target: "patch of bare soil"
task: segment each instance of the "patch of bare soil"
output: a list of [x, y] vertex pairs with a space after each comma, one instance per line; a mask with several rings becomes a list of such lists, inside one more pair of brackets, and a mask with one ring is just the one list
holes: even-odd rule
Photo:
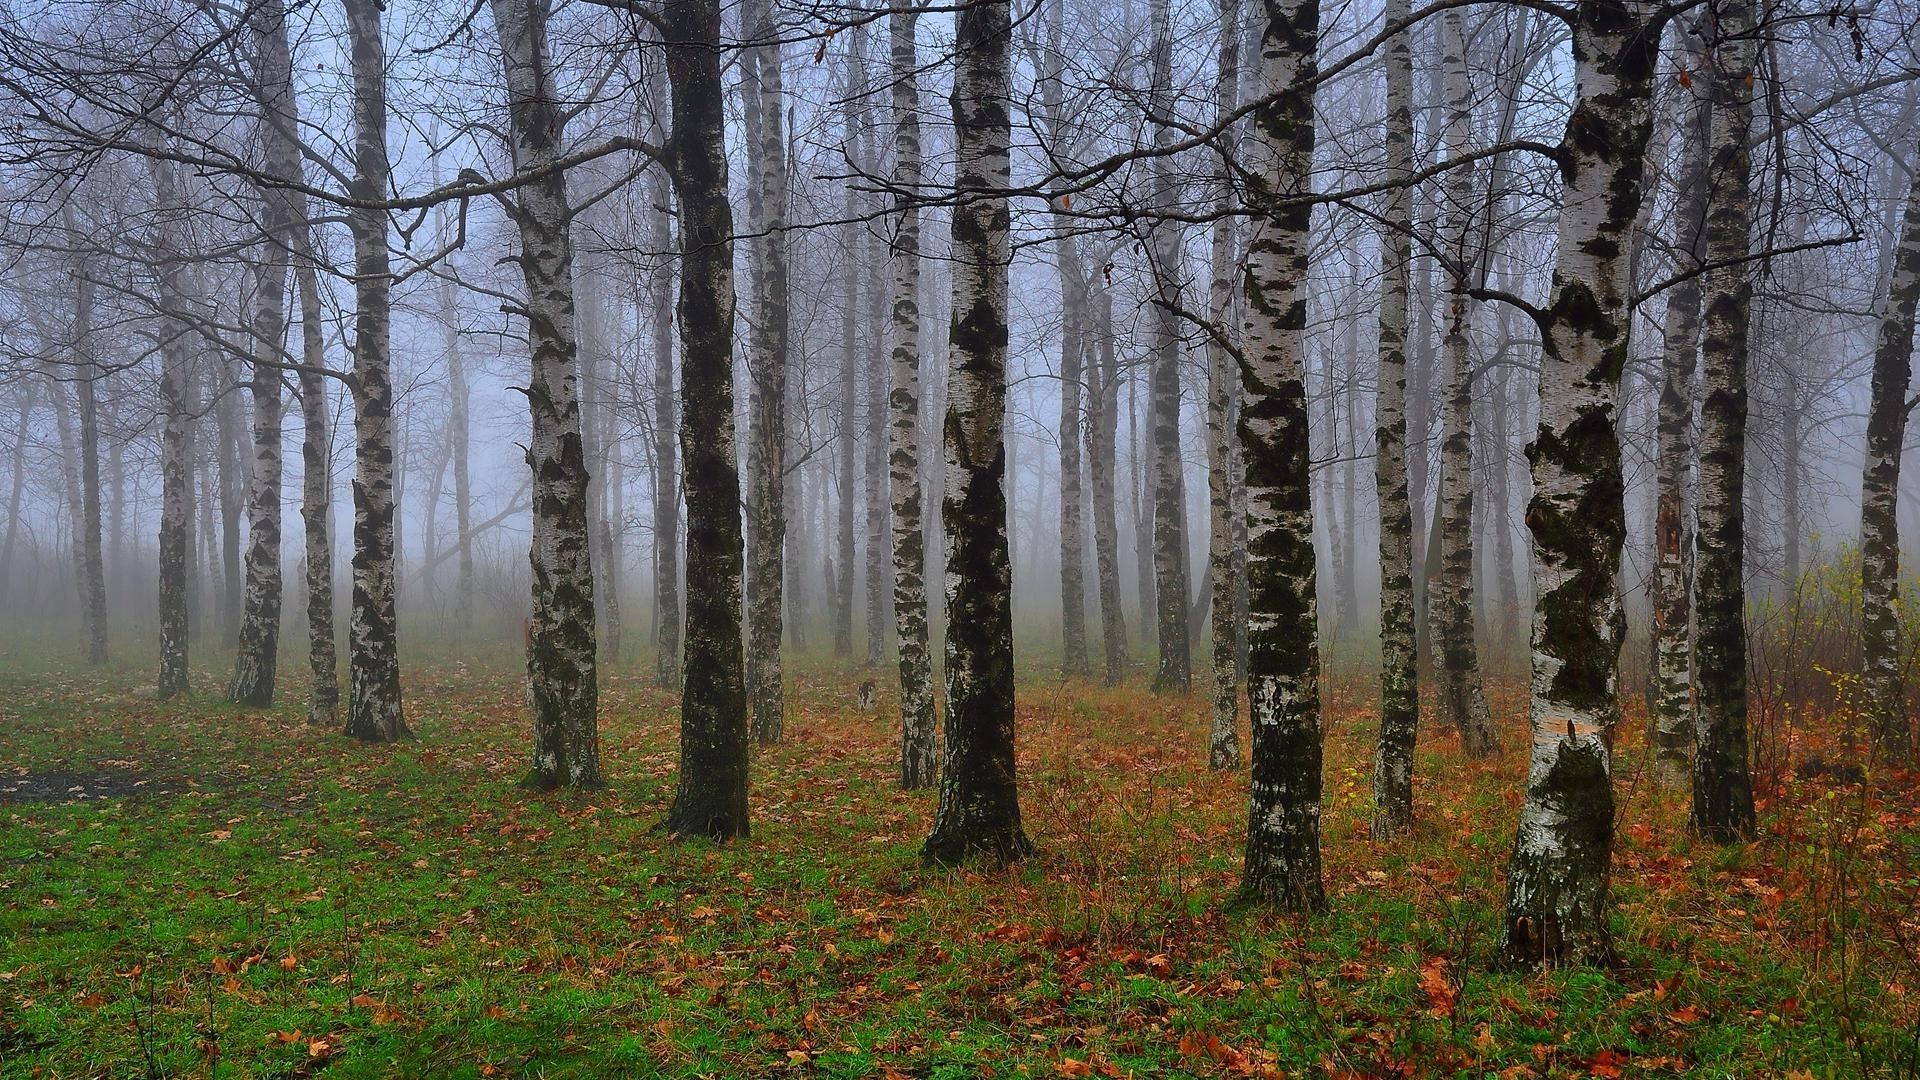
[[109, 769], [84, 772], [57, 770], [0, 774], [0, 805], [11, 803], [69, 802], [138, 796], [171, 795], [186, 789], [185, 782], [165, 779], [131, 769]]

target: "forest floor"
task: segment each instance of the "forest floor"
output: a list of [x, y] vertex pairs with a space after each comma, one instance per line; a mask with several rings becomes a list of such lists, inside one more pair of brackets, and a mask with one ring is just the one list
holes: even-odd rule
[[210, 670], [189, 700], [155, 703], [146, 670], [46, 671], [19, 653], [0, 657], [0, 1076], [885, 1076], [1800, 1076], [1909, 1075], [1920, 1066], [1920, 808], [1913, 777], [1794, 776], [1766, 791], [1759, 842], [1723, 851], [1689, 838], [1683, 799], [1654, 789], [1632, 730], [1619, 747], [1620, 824], [1614, 884], [1620, 969], [1539, 974], [1495, 971], [1503, 880], [1524, 774], [1521, 688], [1494, 694], [1507, 749], [1494, 763], [1467, 763], [1451, 735], [1423, 732], [1415, 836], [1381, 845], [1366, 837], [1372, 718], [1359, 692], [1331, 692], [1324, 841], [1330, 913], [1305, 921], [1234, 903], [1245, 823], [1245, 775], [1205, 769], [1204, 703], [1034, 678], [1022, 686], [1019, 711], [1023, 815], [1040, 854], [1006, 874], [922, 870], [917, 860], [934, 796], [897, 791], [888, 695], [873, 715], [854, 709], [856, 674], [823, 662], [798, 665], [785, 744], [755, 752], [752, 839], [719, 848], [658, 835], [676, 763], [676, 702], [636, 669], [612, 673], [601, 695], [605, 790], [582, 796], [527, 794], [514, 785], [527, 766], [521, 683], [508, 662], [419, 662], [406, 687], [416, 742], [369, 749], [301, 723], [300, 670], [287, 664], [278, 710], [246, 714], [218, 700]]

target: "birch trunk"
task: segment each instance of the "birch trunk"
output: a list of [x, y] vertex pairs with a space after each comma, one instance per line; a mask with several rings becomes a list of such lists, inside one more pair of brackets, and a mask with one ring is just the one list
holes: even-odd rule
[[[891, 363], [886, 344], [886, 329], [891, 319], [891, 282], [888, 268], [889, 246], [877, 223], [862, 232], [867, 253], [861, 271], [866, 277], [867, 325], [872, 328], [872, 342], [866, 350], [864, 364], [863, 444], [864, 452], [863, 474], [866, 521], [865, 580], [868, 665], [877, 668], [885, 662], [889, 644], [891, 543], [888, 386]], [[877, 178], [883, 174], [883, 162], [867, 80], [866, 27], [855, 27], [854, 42], [863, 74], [859, 112], [861, 132], [859, 161], [861, 174]], [[868, 196], [869, 214], [877, 214], [883, 206], [875, 196]]]
[[[1216, 206], [1223, 214], [1212, 228], [1208, 317], [1212, 326], [1206, 348], [1208, 377], [1207, 438], [1210, 525], [1208, 558], [1210, 582], [1209, 617], [1212, 679], [1208, 760], [1212, 769], [1235, 769], [1240, 763], [1238, 707], [1242, 674], [1239, 663], [1237, 602], [1240, 583], [1236, 553], [1239, 511], [1236, 495], [1238, 460], [1232, 451], [1238, 403], [1238, 373], [1226, 337], [1233, 312], [1233, 281], [1237, 252], [1235, 220], [1226, 214], [1235, 206], [1231, 172], [1225, 163], [1234, 159], [1238, 133], [1230, 128], [1223, 131], [1218, 149], [1221, 163], [1214, 176]], [[1240, 0], [1219, 0], [1219, 54], [1215, 90], [1216, 117], [1223, 120], [1238, 103], [1240, 41], [1243, 23]]]
[[[1693, 711], [1690, 563], [1693, 544], [1688, 499], [1693, 460], [1693, 380], [1698, 363], [1702, 295], [1700, 278], [1690, 276], [1669, 290], [1663, 325], [1662, 377], [1656, 433], [1658, 445], [1654, 578], [1652, 620], [1655, 660], [1653, 735], [1657, 777], [1665, 784], [1685, 783], [1690, 775]], [[1676, 173], [1673, 246], [1677, 271], [1689, 271], [1702, 264], [1700, 243], [1708, 201], [1707, 167], [1712, 109], [1710, 94], [1715, 75], [1710, 63], [1692, 75], [1695, 88], [1680, 101], [1688, 113], [1679, 126], [1681, 164]], [[1691, 50], [1684, 61], [1692, 66]]]
[[1628, 353], [1631, 231], [1638, 211], [1660, 14], [1643, 0], [1599, 0], [1579, 6], [1572, 26], [1576, 97], [1560, 153], [1564, 183], [1556, 261], [1548, 307], [1539, 314], [1542, 343], [1540, 420], [1529, 454], [1535, 490], [1528, 509], [1536, 590], [1532, 627], [1531, 742], [1526, 796], [1509, 867], [1506, 952], [1514, 964], [1604, 964], [1613, 958], [1607, 920], [1614, 805], [1607, 734], [1618, 714], [1618, 655], [1625, 624], [1616, 585], [1624, 530], [1623, 487], [1616, 413], [1619, 383]]
[[[1380, 508], [1381, 624], [1380, 725], [1372, 776], [1374, 807], [1370, 831], [1380, 841], [1408, 832], [1413, 824], [1412, 774], [1419, 715], [1418, 661], [1414, 614], [1412, 547], [1413, 521], [1407, 457], [1407, 337], [1413, 194], [1410, 185], [1389, 190], [1383, 214], [1376, 419], [1376, 490]], [[1414, 169], [1413, 138], [1411, 32], [1401, 32], [1386, 44], [1386, 179], [1405, 182]], [[1388, 0], [1383, 18], [1389, 25], [1407, 19], [1412, 0]]]
[[472, 630], [474, 579], [475, 572], [471, 534], [472, 524], [470, 388], [457, 325], [458, 312], [453, 281], [443, 278], [439, 281], [441, 316], [447, 321], [448, 407], [448, 434], [453, 486], [457, 558], [455, 612], [456, 626], [463, 634]]
[[[837, 392], [837, 508], [833, 616], [835, 657], [851, 657], [857, 550], [855, 529], [859, 450], [858, 396], [861, 278], [859, 268], [860, 226], [854, 223], [863, 215], [864, 205], [856, 184], [846, 185], [844, 213], [849, 222], [839, 229], [843, 253], [840, 334], [840, 361]], [[843, 152], [850, 162], [857, 158], [855, 99], [865, 81], [863, 66], [850, 50], [846, 58], [842, 120]]]
[[[526, 457], [532, 475], [531, 614], [528, 630], [529, 701], [533, 712], [533, 762], [523, 785], [539, 790], [601, 787], [597, 725], [597, 640], [588, 505], [589, 479], [580, 403], [570, 210], [563, 170], [518, 188], [508, 213], [519, 230], [531, 364], [527, 395], [531, 416], [531, 437]], [[560, 156], [565, 124], [549, 71], [544, 0], [492, 0], [508, 100], [508, 140], [516, 173], [549, 169]]]
[[1310, 204], [1298, 198], [1309, 193], [1315, 133], [1313, 109], [1319, 20], [1318, 0], [1262, 0], [1265, 18], [1260, 40], [1259, 105], [1253, 112], [1249, 172], [1256, 215], [1243, 278], [1245, 342], [1241, 368], [1244, 396], [1238, 431], [1244, 448], [1248, 502], [1250, 611], [1248, 673], [1251, 732], [1249, 821], [1242, 892], [1296, 912], [1324, 909], [1319, 846], [1322, 781], [1322, 730], [1319, 700], [1319, 659], [1305, 355]]
[[[1060, 568], [1062, 611], [1062, 673], [1070, 677], [1085, 676], [1090, 670], [1086, 621], [1085, 555], [1086, 533], [1083, 446], [1087, 432], [1084, 389], [1089, 348], [1087, 267], [1083, 266], [1072, 217], [1063, 201], [1053, 204], [1054, 245], [1062, 314], [1060, 354], [1061, 397], [1059, 418], [1060, 518]], [[1070, 154], [1072, 139], [1064, 104], [1064, 13], [1067, 0], [1055, 0], [1047, 6], [1045, 54], [1040, 89], [1047, 132], [1053, 155]]]
[[11, 582], [11, 573], [21, 519], [21, 509], [26, 482], [25, 459], [36, 386], [32, 381], [23, 380], [15, 387], [19, 403], [16, 428], [11, 455], [11, 479], [7, 508], [7, 525], [5, 539], [0, 545], [0, 610], [5, 610]]
[[304, 196], [294, 194], [297, 225], [293, 235], [298, 257], [293, 270], [301, 308], [302, 366], [298, 381], [303, 423], [302, 452], [303, 469], [302, 508], [310, 681], [308, 723], [330, 727], [336, 723], [339, 694], [337, 648], [335, 639], [332, 528], [332, 429], [325, 378], [321, 373], [325, 363], [325, 345], [321, 298]]
[[656, 682], [666, 690], [681, 689], [682, 618], [679, 549], [681, 490], [678, 454], [680, 434], [674, 360], [674, 272], [667, 260], [673, 244], [671, 209], [672, 192], [667, 182], [656, 180], [651, 190], [658, 210], [653, 214], [650, 244], [661, 262], [652, 271], [648, 284], [653, 358], [654, 451], [653, 490], [653, 559], [656, 618]]
[[[395, 560], [395, 479], [390, 348], [390, 259], [385, 212], [361, 208], [348, 211], [355, 252], [355, 330], [353, 356], [356, 450], [354, 505], [353, 597], [349, 635], [349, 678], [346, 734], [367, 742], [387, 742], [411, 736], [403, 711], [399, 668]], [[386, 140], [385, 52], [378, 0], [344, 0], [354, 86], [352, 105], [356, 170], [352, 190], [361, 200], [378, 201], [388, 194], [390, 170]]]
[[922, 169], [916, 36], [918, 13], [910, 3], [897, 3], [889, 14], [894, 144], [893, 182], [897, 195], [892, 261], [890, 475], [894, 573], [893, 603], [898, 638], [901, 722], [901, 786], [910, 790], [931, 787], [937, 780], [936, 718], [930, 658], [920, 455], [920, 214], [915, 195], [922, 181]]
[[[1105, 686], [1118, 686], [1124, 678], [1127, 665], [1126, 617], [1121, 596], [1116, 485], [1117, 459], [1116, 435], [1119, 373], [1113, 331], [1112, 295], [1109, 281], [1100, 287], [1091, 306], [1093, 337], [1088, 364], [1091, 402], [1088, 427], [1089, 475], [1097, 586], [1102, 628]], [[1104, 258], [1093, 259], [1104, 279], [1107, 264]], [[1089, 283], [1094, 279], [1090, 266]]]
[[88, 265], [82, 258], [75, 267], [75, 299], [73, 345], [76, 353], [74, 374], [79, 438], [79, 515], [75, 522], [74, 540], [78, 553], [79, 585], [87, 664], [104, 665], [108, 658], [107, 598], [103, 541], [97, 390], [96, 381], [106, 374], [96, 355], [92, 328], [95, 288]]
[[[1439, 701], [1445, 722], [1459, 731], [1468, 758], [1488, 758], [1497, 751], [1480, 671], [1474, 610], [1473, 449], [1473, 362], [1470, 331], [1473, 304], [1468, 294], [1481, 255], [1470, 252], [1475, 169], [1467, 167], [1452, 170], [1448, 179], [1446, 243], [1455, 273], [1448, 293], [1442, 346], [1449, 372], [1448, 391], [1444, 404], [1439, 495], [1436, 504], [1440, 519], [1440, 571], [1433, 583], [1433, 627], [1440, 685]], [[1443, 65], [1447, 104], [1443, 139], [1448, 157], [1458, 159], [1470, 150], [1471, 102], [1467, 70], [1465, 20], [1457, 7], [1443, 16]]]
[[[259, 708], [271, 707], [277, 666], [283, 588], [281, 563], [283, 462], [281, 449], [284, 411], [280, 370], [287, 319], [287, 282], [292, 254], [293, 207], [290, 189], [262, 183], [259, 192], [263, 213], [261, 254], [256, 266], [250, 394], [253, 407], [253, 469], [247, 509], [249, 528], [242, 613], [235, 667], [228, 691], [237, 704]], [[281, 181], [297, 181], [301, 169], [292, 90], [291, 57], [284, 4], [277, 0], [266, 0], [250, 17], [256, 59], [252, 90], [262, 119], [261, 132], [267, 174]]]
[[1915, 164], [1874, 356], [1862, 513], [1864, 683], [1871, 712], [1875, 750], [1883, 759], [1898, 765], [1912, 756], [1913, 728], [1904, 685], [1901, 616], [1902, 608], [1897, 510], [1901, 457], [1905, 436], [1909, 379], [1913, 350], [1916, 305], [1920, 300], [1920, 164]]
[[1755, 831], [1755, 811], [1749, 767], [1744, 569], [1744, 499], [1748, 347], [1752, 287], [1750, 255], [1750, 135], [1756, 50], [1756, 12], [1748, 0], [1723, 0], [1708, 11], [1714, 38], [1713, 112], [1707, 185], [1713, 193], [1706, 224], [1707, 256], [1705, 330], [1702, 342], [1703, 383], [1700, 528], [1698, 543], [1698, 692], [1695, 719], [1692, 825], [1704, 837], [1724, 844], [1750, 838]]
[[784, 598], [786, 400], [788, 373], [788, 264], [786, 226], [787, 178], [782, 54], [768, 0], [752, 0], [742, 11], [749, 46], [743, 90], [751, 152], [749, 164], [750, 227], [755, 236], [753, 302], [755, 313], [749, 341], [750, 417], [747, 505], [747, 683], [755, 738], [765, 745], [782, 739], [784, 710], [782, 661]]
[[162, 418], [161, 457], [162, 504], [158, 538], [158, 624], [160, 641], [157, 692], [162, 700], [189, 691], [189, 660], [192, 524], [194, 511], [191, 468], [189, 380], [191, 366], [184, 313], [188, 308], [182, 260], [184, 252], [178, 219], [183, 211], [174, 163], [157, 157], [149, 160], [155, 191], [155, 208], [161, 219], [155, 247], [159, 298], [162, 312], [160, 403]]
[[680, 772], [675, 798], [663, 827], [673, 835], [724, 840], [748, 835], [748, 726], [741, 619], [743, 549], [735, 436], [732, 355], [734, 305], [733, 224], [728, 195], [724, 94], [720, 71], [721, 12], [718, 0], [667, 0], [661, 10], [673, 102], [667, 153], [680, 212], [681, 289], [678, 305], [681, 348], [682, 447], [686, 464], [688, 584]]
[[[1157, 296], [1153, 314], [1150, 411], [1153, 446], [1152, 540], [1159, 660], [1153, 684], [1155, 692], [1186, 694], [1191, 686], [1191, 652], [1188, 607], [1190, 590], [1186, 529], [1186, 505], [1180, 430], [1180, 369], [1182, 348], [1178, 323], [1185, 260], [1180, 227], [1168, 219], [1152, 224], [1148, 240]], [[1159, 117], [1171, 114], [1172, 74], [1172, 27], [1169, 0], [1151, 0], [1150, 18], [1153, 24], [1153, 57], [1148, 109]], [[1151, 204], [1160, 211], [1173, 211], [1180, 195], [1172, 155], [1163, 152], [1153, 163]], [[1155, 126], [1154, 145], [1163, 150], [1177, 138], [1173, 127], [1163, 123]]]
[[239, 412], [238, 379], [233, 371], [225, 341], [214, 352], [217, 384], [209, 400], [217, 440], [213, 462], [218, 495], [220, 612], [221, 628], [227, 645], [237, 644], [242, 595], [241, 524], [245, 507], [243, 456], [244, 424]]
[[950, 385], [944, 426], [946, 467], [943, 515], [948, 535], [945, 759], [934, 823], [922, 853], [928, 863], [956, 864], [977, 856], [998, 864], [1018, 859], [1033, 850], [1021, 826], [1015, 767], [1015, 695], [1005, 477], [1008, 456], [1004, 428], [1008, 323], [1009, 206], [1004, 192], [1010, 179], [1010, 5], [1004, 0], [981, 0], [956, 15], [956, 67], [951, 101], [955, 135], [955, 188], [964, 198], [953, 208], [953, 310], [949, 334]]

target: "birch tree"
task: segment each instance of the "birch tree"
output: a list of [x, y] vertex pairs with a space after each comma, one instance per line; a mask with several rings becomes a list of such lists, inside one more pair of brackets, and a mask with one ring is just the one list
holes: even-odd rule
[[788, 264], [786, 226], [787, 177], [782, 55], [771, 7], [767, 0], [752, 0], [741, 11], [748, 41], [742, 91], [750, 151], [748, 186], [750, 227], [754, 237], [753, 319], [748, 352], [750, 415], [747, 505], [747, 677], [754, 735], [761, 744], [779, 742], [783, 729], [782, 661], [784, 544], [786, 533], [786, 408], [788, 353]]
[[1862, 553], [1863, 682], [1868, 695], [1875, 751], [1885, 760], [1897, 764], [1910, 759], [1913, 739], [1912, 718], [1906, 702], [1902, 651], [1900, 558], [1897, 512], [1901, 461], [1909, 409], [1908, 392], [1914, 342], [1916, 304], [1920, 302], [1920, 159], [1909, 166], [1912, 182], [1906, 203], [1873, 359], [1866, 462], [1863, 476]]
[[1010, 5], [1004, 0], [980, 0], [956, 14], [953, 110], [956, 202], [953, 213], [953, 310], [949, 334], [950, 385], [944, 426], [946, 479], [943, 507], [948, 545], [945, 757], [933, 827], [922, 852], [929, 863], [955, 864], [977, 856], [999, 864], [1021, 858], [1033, 849], [1021, 826], [1016, 780], [1014, 674], [1007, 519], [1005, 414], [1010, 220], [1006, 191], [1010, 176]]
[[184, 315], [188, 307], [183, 268], [184, 247], [179, 219], [183, 212], [175, 164], [163, 156], [149, 158], [157, 222], [153, 246], [158, 298], [163, 316], [160, 322], [162, 370], [160, 383], [161, 437], [161, 511], [158, 536], [158, 603], [159, 653], [157, 692], [162, 700], [189, 691], [191, 523], [194, 512], [191, 467], [189, 379], [191, 366]]
[[[1376, 487], [1380, 509], [1381, 621], [1380, 725], [1372, 775], [1374, 806], [1371, 828], [1374, 839], [1387, 839], [1410, 830], [1413, 821], [1412, 770], [1419, 715], [1418, 660], [1414, 615], [1412, 536], [1414, 526], [1407, 465], [1407, 336], [1413, 195], [1409, 180], [1414, 169], [1413, 142], [1411, 34], [1403, 30], [1386, 42], [1385, 178], [1401, 183], [1387, 192], [1383, 215], [1375, 443]], [[1412, 0], [1388, 0], [1383, 17], [1389, 26], [1406, 21]]]
[[352, 384], [355, 409], [354, 547], [352, 561], [353, 595], [349, 636], [349, 679], [346, 733], [365, 742], [386, 742], [411, 736], [403, 712], [399, 674], [395, 545], [395, 485], [390, 346], [390, 254], [385, 211], [376, 208], [388, 192], [390, 173], [386, 136], [386, 59], [378, 0], [344, 0], [352, 74], [355, 172], [349, 189], [360, 203], [347, 212], [354, 243], [355, 322]]
[[287, 290], [294, 227], [292, 192], [283, 183], [298, 176], [300, 149], [293, 110], [291, 64], [284, 5], [278, 0], [266, 0], [251, 14], [250, 27], [256, 59], [251, 85], [262, 122], [260, 127], [267, 173], [283, 184], [257, 183], [262, 211], [260, 254], [254, 268], [254, 301], [249, 391], [252, 403], [253, 470], [247, 506], [248, 526], [244, 594], [236, 660], [228, 695], [238, 704], [262, 708], [272, 705], [278, 653], [282, 598], [281, 529], [283, 415], [281, 355], [287, 320]]
[[[1063, 198], [1053, 202], [1054, 252], [1061, 303], [1059, 444], [1060, 494], [1059, 514], [1062, 627], [1062, 672], [1069, 676], [1084, 676], [1090, 669], [1086, 629], [1085, 550], [1086, 537], [1083, 447], [1086, 432], [1084, 393], [1089, 340], [1087, 331], [1088, 285], [1072, 216]], [[1040, 61], [1040, 92], [1046, 132], [1055, 155], [1067, 154], [1072, 139], [1064, 102], [1064, 24], [1065, 0], [1055, 0], [1046, 7], [1046, 39]]]
[[[1473, 362], [1470, 332], [1472, 302], [1469, 293], [1479, 255], [1470, 255], [1475, 170], [1469, 165], [1449, 171], [1446, 198], [1445, 244], [1454, 276], [1447, 300], [1442, 347], [1450, 378], [1444, 403], [1440, 485], [1436, 506], [1439, 514], [1439, 573], [1431, 583], [1440, 707], [1446, 722], [1460, 732], [1465, 751], [1470, 758], [1490, 757], [1495, 751], [1494, 734], [1480, 674], [1473, 600]], [[1471, 131], [1471, 90], [1467, 74], [1465, 19], [1461, 9], [1453, 8], [1442, 17], [1442, 63], [1446, 101], [1442, 142], [1450, 159], [1463, 159], [1469, 150]]]
[[[1233, 277], [1239, 250], [1232, 209], [1235, 197], [1229, 163], [1234, 159], [1238, 132], [1225, 126], [1216, 147], [1220, 162], [1214, 176], [1216, 206], [1222, 214], [1212, 226], [1208, 310], [1210, 328], [1206, 348], [1208, 378], [1207, 431], [1210, 524], [1208, 562], [1210, 582], [1209, 615], [1212, 684], [1210, 697], [1209, 766], [1215, 769], [1237, 768], [1241, 760], [1238, 731], [1240, 685], [1238, 596], [1241, 581], [1236, 550], [1239, 528], [1239, 458], [1234, 430], [1238, 403], [1238, 374], [1226, 334], [1233, 311]], [[1216, 122], [1221, 124], [1238, 104], [1240, 39], [1243, 27], [1240, 0], [1219, 0], [1219, 53], [1215, 89]]]
[[894, 567], [893, 601], [898, 642], [901, 724], [901, 787], [911, 790], [931, 787], [937, 780], [936, 720], [930, 656], [920, 455], [920, 210], [916, 193], [922, 181], [920, 106], [916, 38], [918, 11], [904, 0], [894, 5], [889, 13], [891, 101], [895, 153], [892, 180], [896, 194], [892, 260], [891, 366], [889, 459]]
[[600, 787], [597, 646], [586, 452], [580, 404], [570, 211], [564, 170], [553, 167], [561, 154], [565, 120], [556, 98], [548, 61], [545, 0], [492, 0], [508, 102], [508, 143], [516, 172], [545, 174], [519, 188], [506, 205], [521, 237], [518, 258], [526, 288], [524, 308], [532, 360], [526, 395], [531, 413], [531, 437], [525, 457], [532, 475], [531, 614], [528, 626], [528, 695], [533, 714], [533, 763], [524, 785], [540, 790]]
[[1704, 837], [1726, 844], [1752, 836], [1755, 812], [1748, 762], [1744, 512], [1748, 345], [1752, 290], [1750, 257], [1750, 136], [1757, 42], [1755, 8], [1744, 0], [1722, 0], [1707, 11], [1715, 64], [1708, 186], [1712, 192], [1706, 225], [1705, 328], [1702, 344], [1703, 384], [1697, 650], [1698, 690], [1695, 719], [1692, 825]]
[[682, 426], [687, 522], [687, 598], [679, 779], [664, 827], [670, 834], [724, 840], [748, 835], [748, 722], [743, 666], [741, 615], [743, 548], [735, 438], [732, 354], [734, 302], [733, 223], [728, 194], [724, 94], [720, 71], [721, 12], [718, 0], [665, 0], [659, 11], [672, 98], [670, 130], [665, 150], [679, 209], [680, 291], [676, 316], [680, 333]]
[[[1150, 373], [1150, 419], [1152, 446], [1152, 540], [1159, 662], [1153, 682], [1154, 692], [1187, 693], [1191, 680], [1191, 652], [1188, 615], [1189, 579], [1186, 531], [1186, 505], [1180, 430], [1180, 368], [1182, 345], [1178, 323], [1185, 261], [1179, 225], [1169, 219], [1153, 222], [1148, 233], [1149, 262], [1154, 278]], [[1157, 117], [1169, 116], [1172, 91], [1172, 32], [1170, 0], [1151, 0], [1150, 18], [1153, 25], [1152, 66], [1148, 110]], [[1172, 212], [1179, 198], [1174, 159], [1168, 149], [1176, 137], [1171, 124], [1156, 123], [1150, 202], [1154, 210]]]
[[1247, 154], [1253, 229], [1243, 273], [1244, 342], [1240, 368], [1244, 395], [1239, 427], [1246, 469], [1250, 611], [1247, 674], [1251, 724], [1249, 820], [1242, 891], [1288, 910], [1311, 911], [1325, 907], [1319, 848], [1322, 781], [1322, 726], [1318, 696], [1319, 656], [1305, 357], [1311, 173], [1315, 136], [1314, 101], [1319, 25], [1318, 0], [1263, 0], [1258, 93]]
[[1092, 341], [1089, 349], [1088, 472], [1097, 582], [1101, 622], [1105, 686], [1118, 686], [1124, 678], [1128, 661], [1126, 618], [1121, 596], [1116, 482], [1119, 367], [1113, 327], [1113, 303], [1108, 252], [1089, 260], [1089, 277]]
[[1616, 582], [1625, 529], [1616, 402], [1628, 348], [1631, 244], [1651, 119], [1650, 98], [1662, 12], [1642, 0], [1595, 0], [1571, 12], [1576, 96], [1557, 158], [1563, 181], [1556, 260], [1548, 304], [1534, 313], [1542, 341], [1539, 424], [1529, 452], [1534, 489], [1525, 520], [1534, 539], [1530, 758], [1525, 798], [1509, 867], [1505, 949], [1516, 964], [1605, 964], [1613, 956], [1607, 921], [1614, 806], [1608, 733], [1618, 713], [1617, 659], [1625, 625]]
[[[1669, 291], [1663, 325], [1662, 371], [1657, 430], [1658, 447], [1653, 606], [1655, 673], [1653, 724], [1657, 774], [1665, 783], [1685, 782], [1689, 775], [1693, 724], [1691, 573], [1692, 536], [1688, 498], [1694, 454], [1692, 439], [1694, 404], [1693, 383], [1698, 364], [1702, 293], [1700, 278], [1691, 272]], [[1693, 271], [1703, 264], [1700, 244], [1707, 207], [1707, 165], [1712, 116], [1711, 88], [1716, 78], [1712, 63], [1690, 73], [1691, 91], [1680, 94], [1680, 164], [1674, 176], [1675, 198], [1672, 244], [1678, 271]], [[1683, 34], [1687, 52], [1682, 62], [1692, 68], [1698, 42]]]

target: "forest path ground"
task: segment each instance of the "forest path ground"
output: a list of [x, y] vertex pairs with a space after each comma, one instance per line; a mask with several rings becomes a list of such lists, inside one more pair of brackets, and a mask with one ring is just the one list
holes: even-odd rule
[[[1494, 688], [1506, 753], [1489, 765], [1465, 762], [1451, 733], [1422, 731], [1414, 837], [1378, 845], [1366, 835], [1372, 721], [1361, 683], [1330, 690], [1324, 840], [1330, 914], [1304, 921], [1234, 904], [1245, 815], [1244, 774], [1206, 770], [1204, 702], [1032, 678], [1020, 690], [1022, 804], [1039, 856], [1005, 875], [923, 871], [916, 862], [933, 795], [897, 791], [887, 672], [876, 713], [855, 709], [859, 673], [824, 661], [798, 663], [785, 744], [755, 752], [751, 840], [719, 848], [659, 836], [676, 760], [676, 701], [636, 668], [612, 672], [601, 695], [605, 791], [535, 796], [514, 786], [528, 763], [521, 683], [508, 658], [423, 661], [408, 672], [409, 744], [369, 748], [303, 725], [297, 665], [285, 665], [277, 710], [244, 714], [205, 690], [183, 701], [155, 703], [145, 670], [86, 672], [0, 651], [0, 1076], [664, 1076], [1857, 1075], [1920, 1068], [1920, 834], [1913, 777], [1795, 776], [1765, 788], [1760, 842], [1721, 852], [1686, 835], [1684, 798], [1653, 789], [1636, 717], [1620, 737], [1615, 892], [1620, 971], [1541, 974], [1494, 972], [1506, 853], [1520, 802], [1524, 707], [1517, 684]], [[77, 775], [108, 797], [71, 800], [48, 788]]]

